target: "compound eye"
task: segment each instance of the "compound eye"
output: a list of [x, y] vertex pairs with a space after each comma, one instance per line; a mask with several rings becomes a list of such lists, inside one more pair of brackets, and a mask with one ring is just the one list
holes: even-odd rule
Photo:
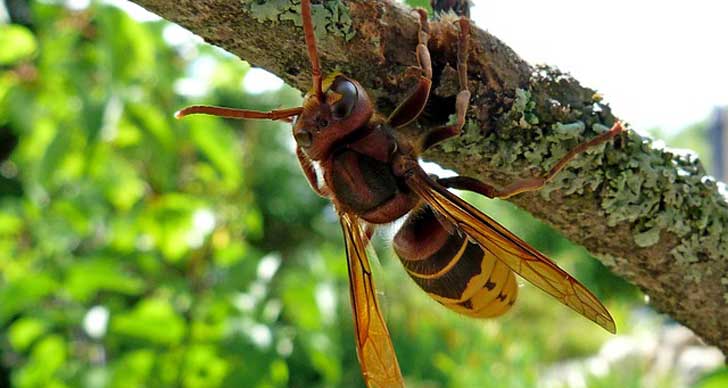
[[358, 92], [356, 86], [351, 82], [343, 78], [338, 80], [337, 80], [331, 89], [336, 93], [342, 95], [341, 100], [332, 106], [332, 113], [333, 117], [340, 120], [348, 117], [351, 113], [358, 100]]

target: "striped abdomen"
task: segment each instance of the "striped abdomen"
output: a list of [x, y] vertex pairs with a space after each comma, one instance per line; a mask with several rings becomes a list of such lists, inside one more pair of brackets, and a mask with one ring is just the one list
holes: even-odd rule
[[429, 207], [425, 206], [410, 213], [401, 229], [395, 235], [393, 243], [396, 252], [408, 273], [418, 285], [434, 299], [450, 309], [469, 316], [481, 318], [496, 317], [508, 311], [517, 298], [517, 285], [514, 273], [491, 253], [482, 249], [479, 245], [469, 242], [464, 236], [457, 233], [450, 234], [443, 226]]

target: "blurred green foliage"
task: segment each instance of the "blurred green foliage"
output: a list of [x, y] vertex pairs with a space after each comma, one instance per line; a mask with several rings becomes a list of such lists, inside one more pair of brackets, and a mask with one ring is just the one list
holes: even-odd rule
[[701, 379], [696, 386], [696, 388], [720, 388], [728, 386], [728, 367], [725, 367], [708, 375]]
[[[9, 154], [0, 164], [0, 361], [0, 386], [35, 387], [348, 387], [362, 385], [355, 350], [341, 235], [332, 208], [311, 192], [297, 165], [287, 124], [231, 121], [201, 116], [175, 122], [171, 113], [189, 103], [206, 103], [262, 110], [298, 105], [301, 94], [289, 88], [256, 94], [245, 91], [249, 65], [218, 49], [199, 44], [189, 34], [183, 42], [168, 38], [180, 29], [162, 21], [138, 23], [117, 8], [93, 2], [87, 8], [72, 10], [55, 1], [30, 2], [33, 25], [0, 24], [0, 137]], [[385, 242], [378, 247], [383, 264], [375, 266], [381, 301], [406, 378], [412, 387], [537, 387], [543, 367], [560, 360], [593, 354], [609, 334], [539, 292], [525, 289], [513, 312], [495, 321], [473, 321], [444, 310], [409, 281]], [[608, 272], [581, 250], [511, 205], [468, 197], [583, 279], [609, 305], [622, 332], [638, 293]]]

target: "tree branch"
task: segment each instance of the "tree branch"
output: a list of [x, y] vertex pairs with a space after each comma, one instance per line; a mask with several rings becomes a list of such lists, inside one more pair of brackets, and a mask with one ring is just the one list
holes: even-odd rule
[[[728, 205], [719, 185], [707, 175], [697, 158], [652, 146], [651, 140], [631, 131], [612, 143], [584, 153], [541, 192], [519, 195], [511, 201], [560, 230], [568, 239], [583, 245], [616, 273], [642, 288], [654, 306], [694, 330], [708, 342], [728, 351]], [[425, 157], [459, 173], [503, 185], [516, 179], [545, 171], [573, 146], [609, 128], [615, 120], [610, 108], [595, 91], [581, 86], [575, 79], [552, 68], [530, 66], [494, 36], [473, 27], [470, 73], [471, 106], [464, 135], [427, 153]], [[388, 1], [353, 0], [345, 2], [328, 0], [313, 7], [323, 71], [341, 70], [364, 84], [380, 110], [388, 113], [409, 90], [412, 80], [405, 76], [407, 68], [415, 64], [416, 19], [408, 9]], [[301, 28], [298, 1], [270, 1], [261, 5], [256, 1], [226, 0], [133, 0], [149, 10], [202, 36], [205, 40], [274, 73], [302, 91], [310, 88], [309, 67]], [[420, 124], [442, 123], [453, 113], [457, 82], [455, 66], [457, 31], [451, 20], [432, 23], [431, 51], [434, 73], [433, 97]], [[620, 60], [611, 56], [594, 60]]]

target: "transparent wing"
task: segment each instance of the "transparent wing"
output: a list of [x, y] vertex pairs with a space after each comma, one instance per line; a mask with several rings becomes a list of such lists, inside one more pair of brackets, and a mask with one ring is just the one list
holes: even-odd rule
[[450, 192], [446, 188], [429, 178], [422, 170], [407, 179], [408, 185], [437, 212], [441, 214], [449, 221], [478, 244], [485, 250], [490, 252], [520, 276], [554, 297], [561, 302], [612, 333], [616, 333], [616, 326], [610, 314], [602, 304], [588, 289], [542, 254], [482, 212]]
[[342, 213], [340, 218], [346, 246], [351, 301], [354, 319], [357, 351], [364, 379], [368, 387], [404, 387], [404, 383], [389, 334], [384, 320], [378, 306], [371, 271], [366, 253], [366, 238], [355, 216]]

